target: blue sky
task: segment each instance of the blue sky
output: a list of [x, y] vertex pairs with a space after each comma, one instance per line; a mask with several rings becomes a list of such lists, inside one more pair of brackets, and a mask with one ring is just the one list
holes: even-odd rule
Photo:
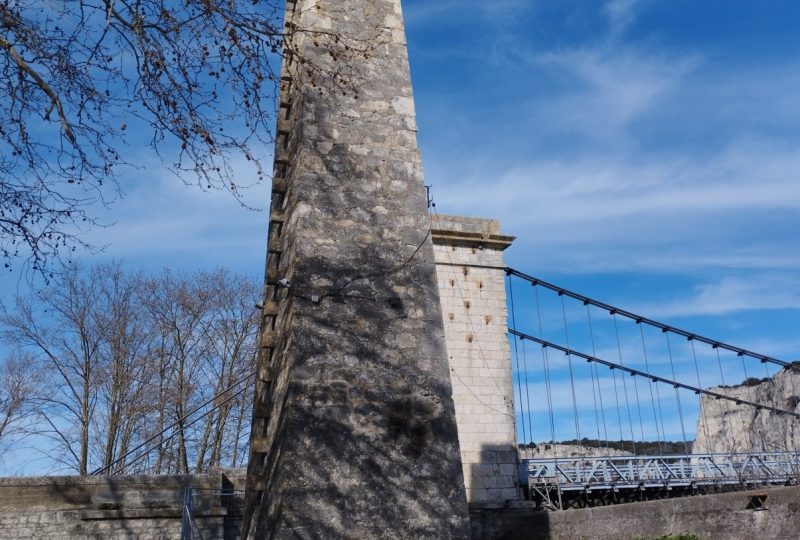
[[[424, 166], [439, 212], [498, 218], [518, 240], [506, 254], [509, 265], [588, 295], [783, 359], [800, 359], [800, 235], [800, 108], [796, 102], [800, 91], [800, 3], [785, 1], [749, 2], [742, 0], [691, 2], [687, 0], [406, 0], [404, 4]], [[266, 239], [266, 213], [244, 209], [226, 193], [203, 192], [172, 179], [146, 149], [132, 145], [128, 154], [142, 165], [123, 180], [126, 197], [102, 214], [109, 227], [92, 231], [88, 239], [107, 247], [102, 254], [82, 257], [86, 263], [121, 257], [133, 268], [209, 268], [220, 265], [261, 277]], [[5, 299], [25, 285], [17, 272], [0, 277], [0, 291]], [[252, 188], [245, 198], [254, 207], [267, 206], [269, 185]], [[242, 164], [243, 178], [254, 174]], [[708, 384], [719, 383], [708, 370]]]
[[[433, 185], [439, 211], [500, 218], [506, 231], [519, 237], [506, 256], [511, 266], [628, 309], [784, 359], [800, 359], [800, 272], [800, 177], [800, 71], [799, 4], [790, 2], [616, 0], [595, 2], [560, 0], [439, 1], [411, 0], [405, 3], [426, 181]], [[559, 439], [574, 437], [571, 394], [564, 360], [554, 374]], [[697, 350], [702, 385], [720, 384], [722, 378], [712, 351]], [[594, 431], [591, 380], [584, 371], [581, 386], [583, 434]], [[677, 371], [688, 382], [696, 382], [692, 353], [685, 343], [675, 342]], [[652, 370], [668, 376], [663, 336], [647, 336]], [[532, 368], [528, 376], [533, 414], [543, 413], [543, 373]], [[643, 362], [636, 327], [621, 330], [626, 362]], [[554, 341], [564, 342], [558, 303], [545, 310], [545, 333]], [[673, 392], [661, 392], [665, 410], [670, 407], [667, 435], [680, 438]], [[726, 383], [744, 379], [740, 361], [722, 356]], [[697, 403], [693, 396], [684, 396], [689, 436], [693, 435]], [[612, 328], [605, 329], [606, 354], [615, 360], [616, 346]], [[548, 437], [549, 427], [541, 424], [533, 430], [539, 441]], [[749, 375], [766, 376], [762, 365], [748, 366]], [[522, 315], [520, 324], [534, 330], [534, 318]], [[655, 436], [654, 426], [645, 419], [647, 438]]]

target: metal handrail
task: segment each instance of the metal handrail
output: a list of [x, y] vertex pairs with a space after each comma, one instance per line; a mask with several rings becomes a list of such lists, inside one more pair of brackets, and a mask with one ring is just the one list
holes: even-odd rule
[[226, 488], [211, 488], [193, 487], [188, 485], [184, 487], [184, 498], [182, 508], [182, 515], [181, 540], [203, 540], [203, 535], [201, 530], [194, 519], [194, 495], [200, 495], [207, 497], [233, 497], [237, 495], [243, 495], [246, 491]]
[[192, 488], [187, 485], [184, 489], [184, 499], [182, 507], [182, 517], [181, 540], [193, 540], [193, 527], [194, 525], [192, 517]]
[[581, 456], [526, 459], [522, 460], [524, 483], [531, 485], [554, 485], [563, 490], [588, 489], [603, 487], [634, 487], [747, 483], [755, 481], [774, 484], [800, 480], [800, 452], [756, 452], [752, 453], [662, 455], [646, 456], [603, 456], [591, 457]]

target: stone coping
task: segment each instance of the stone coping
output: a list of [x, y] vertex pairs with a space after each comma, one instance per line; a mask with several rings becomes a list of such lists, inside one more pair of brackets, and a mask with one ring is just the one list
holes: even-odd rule
[[499, 221], [492, 219], [445, 215], [433, 215], [431, 234], [435, 244], [456, 245], [469, 247], [488, 248], [504, 250], [512, 244], [517, 237], [501, 234]]
[[34, 476], [4, 477], [0, 478], [0, 488], [27, 487], [87, 486], [122, 485], [143, 485], [157, 487], [167, 484], [192, 485], [204, 485], [212, 484], [216, 486], [220, 484], [223, 473], [210, 473], [208, 474], [174, 475], [114, 475], [80, 476]]

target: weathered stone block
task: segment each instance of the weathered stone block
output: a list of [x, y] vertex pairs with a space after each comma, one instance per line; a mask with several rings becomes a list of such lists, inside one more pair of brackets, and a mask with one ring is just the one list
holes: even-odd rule
[[[505, 476], [491, 465], [505, 464], [516, 469], [517, 463], [510, 353], [506, 331], [505, 276], [502, 252], [513, 241], [513, 237], [502, 235], [498, 221], [450, 216], [436, 216], [433, 223], [434, 252], [436, 257], [438, 281], [448, 293], [441, 296], [445, 330], [453, 384], [460, 444], [465, 477], [471, 487], [492, 487], [495, 491], [468, 489], [469, 501], [504, 501], [509, 498], [497, 488], [517, 489], [517, 475]], [[492, 477], [485, 484], [472, 479]]]
[[[399, 0], [340, 0], [336, 2], [287, 4], [287, 22], [305, 30], [291, 35], [293, 49], [315, 62], [312, 73], [284, 65], [285, 74], [293, 77], [281, 100], [293, 103], [293, 118], [284, 128], [305, 135], [276, 165], [287, 184], [283, 227], [270, 235], [270, 243], [285, 247], [279, 259], [270, 255], [267, 296], [278, 300], [272, 363], [276, 380], [267, 393], [272, 412], [268, 425], [254, 423], [253, 436], [265, 441], [266, 454], [251, 454], [247, 530], [249, 537], [465, 538], [470, 534], [431, 239], [413, 116], [413, 103]], [[279, 287], [282, 277], [291, 283]], [[263, 492], [254, 488], [263, 481]]]

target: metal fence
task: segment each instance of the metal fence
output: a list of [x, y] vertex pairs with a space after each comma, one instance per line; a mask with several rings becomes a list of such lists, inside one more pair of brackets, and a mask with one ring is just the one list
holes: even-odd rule
[[[222, 529], [209, 528], [207, 523], [198, 523], [198, 516], [207, 517], [209, 510], [218, 517], [220, 517], [219, 509], [225, 509], [225, 518], [230, 515], [226, 512], [231, 510], [237, 500], [243, 501], [244, 491], [229, 489], [201, 489], [190, 486], [185, 486], [183, 494], [181, 540], [205, 540], [221, 538], [227, 528], [223, 519], [215, 526]], [[241, 516], [233, 516], [238, 520]]]
[[597, 495], [604, 491], [617, 492], [621, 490], [669, 490], [675, 488], [698, 488], [711, 486], [762, 485], [795, 484], [800, 480], [800, 452], [760, 452], [762, 453], [704, 454], [642, 456], [577, 457], [522, 459], [522, 484], [527, 485], [532, 498], [538, 498], [544, 501], [546, 509], [564, 509], [562, 495], [580, 493]]

